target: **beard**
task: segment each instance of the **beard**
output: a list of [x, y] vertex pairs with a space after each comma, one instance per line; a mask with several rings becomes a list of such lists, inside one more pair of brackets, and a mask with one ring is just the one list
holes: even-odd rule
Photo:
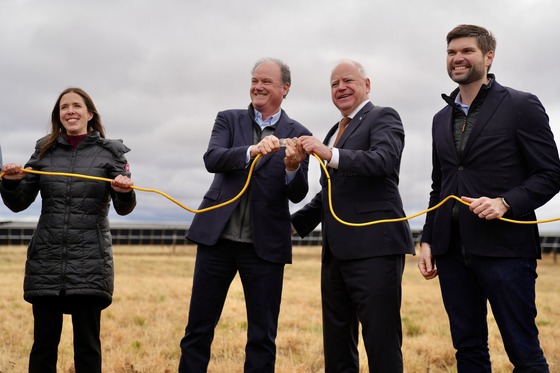
[[486, 75], [486, 67], [483, 61], [480, 63], [475, 65], [471, 65], [467, 73], [460, 76], [454, 76], [453, 71], [453, 66], [448, 66], [448, 74], [451, 79], [455, 82], [462, 85], [466, 85], [483, 79]]

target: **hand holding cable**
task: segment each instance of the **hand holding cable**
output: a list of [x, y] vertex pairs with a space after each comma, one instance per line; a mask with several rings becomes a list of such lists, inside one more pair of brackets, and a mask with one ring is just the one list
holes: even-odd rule
[[1, 172], [0, 178], [4, 178], [8, 180], [12, 180], [16, 181], [21, 180], [25, 177], [25, 170], [18, 164], [11, 163], [2, 166], [2, 174]]
[[463, 196], [461, 199], [465, 202], [469, 204], [469, 209], [477, 216], [482, 219], [491, 220], [495, 219], [500, 218], [507, 212], [509, 208], [504, 204], [504, 199], [500, 197], [494, 198], [482, 197], [476, 198], [472, 198]]
[[249, 151], [252, 158], [256, 157], [257, 155], [266, 156], [275, 152], [284, 146], [285, 150], [285, 155], [284, 160], [285, 166], [288, 171], [296, 171], [299, 165], [307, 156], [299, 141], [295, 138], [280, 139], [273, 135], [270, 135], [265, 137], [257, 144], [250, 147]]

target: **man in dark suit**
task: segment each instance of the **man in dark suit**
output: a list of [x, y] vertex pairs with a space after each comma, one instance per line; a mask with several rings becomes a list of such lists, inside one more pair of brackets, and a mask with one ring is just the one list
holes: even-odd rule
[[[246, 181], [251, 160], [260, 154], [248, 189], [242, 198], [224, 207], [195, 215], [186, 238], [198, 244], [188, 322], [181, 344], [182, 353], [178, 372], [206, 372], [210, 357], [210, 350], [215, 328], [219, 320], [229, 287], [238, 271], [245, 294], [248, 324], [244, 372], [265, 373], [274, 371], [276, 351], [275, 343], [282, 290], [284, 265], [291, 262], [291, 233], [289, 201], [296, 203], [304, 198], [308, 190], [307, 172], [309, 158], [293, 138], [311, 134], [304, 126], [288, 117], [280, 107], [289, 90], [291, 82], [289, 67], [277, 59], [262, 59], [253, 68], [250, 92], [251, 102], [247, 110], [230, 110], [218, 113], [204, 160], [207, 170], [216, 175], [199, 208], [203, 208], [230, 200], [240, 192]], [[280, 149], [279, 138], [290, 138], [284, 151]]]
[[421, 273], [427, 280], [439, 275], [443, 300], [450, 322], [452, 339], [456, 352], [458, 372], [491, 372], [488, 344], [487, 307], [489, 301], [502, 337], [505, 349], [516, 372], [550, 372], [540, 346], [535, 319], [537, 312], [535, 302], [536, 261], [541, 255], [537, 225], [519, 225], [497, 220], [503, 216], [511, 219], [532, 221], [536, 219], [535, 210], [554, 196], [560, 189], [560, 163], [557, 149], [544, 108], [534, 95], [501, 86], [489, 72], [493, 60], [496, 42], [492, 34], [482, 27], [471, 25], [459, 25], [447, 34], [447, 67], [449, 76], [460, 86], [449, 96], [441, 95], [448, 105], [435, 115], [432, 128], [433, 144], [432, 188], [429, 205], [433, 206], [448, 195], [459, 195], [468, 206], [458, 202], [446, 204], [427, 215], [422, 237], [421, 252], [418, 265]]
[[[334, 219], [329, 207], [326, 179], [322, 176], [322, 189], [306, 206], [292, 215], [292, 224], [299, 235], [304, 237], [322, 222], [323, 246], [321, 280], [325, 366], [325, 372], [359, 372], [359, 363], [357, 346], [359, 323], [363, 324], [362, 331], [370, 372], [398, 373], [403, 371], [402, 352], [402, 329], [400, 316], [402, 275], [405, 263], [405, 254], [415, 252], [408, 222], [357, 227], [344, 225]], [[326, 162], [332, 183], [332, 201], [335, 214], [346, 222], [358, 223], [405, 216], [398, 187], [401, 154], [404, 146], [404, 130], [399, 116], [393, 108], [374, 106], [369, 100], [370, 82], [360, 64], [354, 61], [345, 61], [335, 66], [331, 76], [331, 91], [333, 104], [339, 109], [343, 119], [330, 130], [323, 142], [315, 137], [304, 136], [298, 139], [307, 153], [315, 153]]]

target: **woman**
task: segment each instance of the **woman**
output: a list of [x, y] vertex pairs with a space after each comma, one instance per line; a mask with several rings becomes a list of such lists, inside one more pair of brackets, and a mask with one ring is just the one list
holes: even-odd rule
[[100, 335], [100, 312], [112, 302], [114, 277], [111, 241], [108, 213], [111, 200], [117, 213], [123, 215], [130, 213], [137, 204], [127, 161], [123, 155], [130, 150], [119, 140], [106, 140], [100, 117], [90, 96], [80, 88], [68, 88], [59, 95], [51, 115], [51, 133], [37, 142], [35, 152], [24, 167], [38, 171], [74, 173], [113, 179], [111, 183], [80, 178], [33, 174], [22, 171], [20, 164], [3, 165], [4, 176], [0, 188], [0, 192], [5, 205], [15, 212], [23, 211], [32, 204], [40, 191], [42, 202], [41, 215], [28, 249], [24, 283], [24, 299], [33, 304], [34, 326], [34, 343], [30, 354], [29, 373], [43, 373], [56, 372], [57, 354], [62, 328], [63, 314], [71, 314], [74, 334], [74, 360], [76, 373], [101, 372], [102, 363]]

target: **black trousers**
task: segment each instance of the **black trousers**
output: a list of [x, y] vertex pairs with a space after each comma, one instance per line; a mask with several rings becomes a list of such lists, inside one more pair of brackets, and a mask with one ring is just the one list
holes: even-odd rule
[[403, 373], [402, 338], [402, 329], [400, 311], [402, 299], [402, 279], [405, 263], [405, 255], [394, 255], [348, 260], [340, 260], [333, 257], [328, 251], [322, 264], [321, 279], [325, 373], [360, 373], [358, 350], [359, 324], [362, 324], [362, 334], [370, 372], [381, 373]]
[[63, 323], [63, 314], [71, 314], [73, 327], [74, 361], [76, 373], [100, 373], [102, 369], [102, 361], [100, 335], [100, 321], [102, 308], [96, 299], [89, 297], [74, 296], [70, 297], [46, 297], [38, 299], [33, 302], [34, 327], [34, 341], [29, 360], [29, 373], [56, 373], [57, 358]]
[[214, 332], [220, 318], [230, 285], [235, 276], [239, 273], [244, 292], [247, 312], [247, 342], [245, 348], [245, 356], [244, 373], [273, 373], [275, 369], [276, 349], [275, 339], [276, 339], [283, 283], [284, 264], [268, 262], [258, 257], [252, 244], [219, 241], [215, 246], [198, 245], [188, 320], [185, 335], [180, 343], [182, 352], [178, 369], [179, 373], [206, 373], [211, 355], [211, 346], [214, 336]]

